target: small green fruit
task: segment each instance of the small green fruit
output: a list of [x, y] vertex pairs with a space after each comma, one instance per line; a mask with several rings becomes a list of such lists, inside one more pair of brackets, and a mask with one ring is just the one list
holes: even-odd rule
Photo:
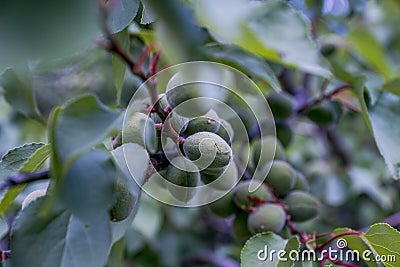
[[233, 202], [232, 193], [230, 192], [219, 199], [211, 203], [209, 207], [212, 212], [217, 216], [225, 218], [237, 212], [237, 208]]
[[178, 200], [183, 202], [187, 202], [191, 200], [194, 196], [196, 191], [195, 188], [199, 183], [200, 175], [196, 166], [190, 161], [182, 157], [177, 157], [172, 160], [170, 164], [167, 168], [165, 175], [166, 180], [172, 183], [172, 185], [167, 183], [167, 187], [171, 194]]
[[210, 184], [211, 187], [217, 190], [229, 190], [237, 183], [238, 179], [238, 173], [236, 165], [232, 160], [230, 163], [224, 170], [221, 174], [211, 175], [213, 174], [207, 174], [203, 172], [201, 172], [201, 177], [202, 181], [206, 184]]
[[156, 131], [154, 125], [154, 121], [144, 113], [135, 112], [126, 120], [123, 127], [122, 138], [123, 143], [134, 143], [138, 144], [142, 146], [151, 147], [151, 150], [155, 150], [154, 144], [157, 144], [156, 135], [157, 137]]
[[222, 175], [225, 171], [227, 167], [224, 167], [220, 168], [207, 168], [201, 171], [201, 174], [203, 174], [214, 177], [218, 177]]
[[267, 175], [265, 182], [269, 184], [274, 190], [278, 195], [284, 195], [288, 193], [294, 186], [296, 180], [295, 173], [294, 169], [287, 163], [283, 161], [273, 161], [269, 172]]
[[267, 97], [267, 100], [272, 112], [274, 117], [276, 118], [283, 119], [287, 118], [293, 113], [294, 109], [294, 105], [293, 101], [290, 96], [287, 95], [282, 93], [271, 92]]
[[[254, 166], [260, 164], [262, 165], [274, 159], [277, 160], [286, 160], [286, 155], [283, 147], [281, 143], [275, 137], [271, 136], [267, 136], [255, 139], [252, 143], [253, 158], [252, 158]], [[263, 152], [260, 159], [261, 151]]]
[[281, 121], [277, 121], [275, 125], [276, 127], [276, 135], [279, 140], [284, 147], [287, 147], [291, 142], [293, 138], [293, 132], [290, 126], [285, 122]]
[[201, 132], [208, 132], [215, 133], [219, 130], [220, 126], [220, 123], [216, 120], [208, 117], [202, 116], [193, 119], [186, 123], [184, 127], [184, 131], [182, 131], [180, 135], [184, 137], [187, 137], [196, 133]]
[[184, 84], [167, 91], [166, 96], [168, 102], [173, 111], [178, 113], [183, 116], [194, 117], [204, 115], [212, 109], [217, 102], [215, 100], [223, 101], [225, 96], [226, 92], [222, 92], [217, 86], [211, 84], [199, 83], [193, 83], [189, 84]]
[[286, 214], [284, 210], [280, 205], [272, 204], [265, 204], [260, 206], [248, 216], [248, 220], [247, 223], [249, 231], [254, 235], [254, 234], [271, 231], [277, 233], [281, 232], [285, 225], [286, 219]]
[[323, 101], [323, 102], [312, 107], [306, 111], [306, 116], [312, 121], [320, 125], [327, 125], [332, 123], [337, 122], [340, 116], [341, 110], [340, 104], [336, 102], [332, 102], [327, 100]]
[[186, 138], [183, 144], [183, 149], [185, 156], [194, 162], [200, 168], [220, 168], [224, 167], [228, 165], [231, 159], [232, 155], [232, 151], [229, 145], [219, 136], [213, 133], [207, 132], [199, 132]]
[[233, 222], [232, 227], [232, 233], [235, 239], [240, 242], [243, 243], [251, 237], [251, 233], [249, 231], [247, 226], [248, 214], [244, 212], [238, 212]]
[[135, 202], [135, 198], [130, 191], [126, 184], [125, 185], [122, 181], [118, 180], [115, 187], [116, 195], [115, 201], [113, 205], [109, 211], [110, 219], [115, 222], [121, 221], [127, 218], [131, 213], [134, 207]]
[[231, 145], [234, 135], [234, 131], [230, 123], [225, 120], [221, 119], [219, 119], [220, 121], [220, 126], [217, 132], [215, 133], [218, 135], [222, 138], [230, 145]]
[[31, 203], [40, 197], [45, 196], [46, 194], [46, 190], [44, 189], [38, 189], [40, 190], [36, 190], [27, 195], [25, 199], [24, 199], [22, 203], [22, 207], [21, 208], [23, 209]]
[[[158, 100], [157, 100], [159, 105], [160, 105], [162, 109], [165, 109], [168, 105], [168, 103], [165, 94], [159, 94], [158, 96]], [[162, 121], [158, 114], [154, 112], [152, 112], [151, 114], [150, 112], [150, 117], [154, 122], [155, 123], [162, 123]], [[148, 100], [150, 104], [150, 97]]]
[[301, 172], [297, 171], [295, 171], [296, 180], [294, 185], [293, 190], [299, 190], [308, 192], [310, 190], [310, 186], [307, 179], [306, 178]]
[[255, 198], [268, 202], [273, 200], [273, 197], [271, 193], [265, 185], [263, 184], [255, 191], [251, 193], [249, 191], [249, 187], [250, 181], [243, 181], [238, 183], [236, 187], [233, 190], [233, 199], [235, 204], [241, 209], [245, 211], [249, 211], [249, 208], [253, 207], [255, 203], [251, 200], [251, 198]]
[[288, 194], [284, 200], [285, 203], [288, 207], [288, 211], [291, 216], [291, 219], [296, 222], [303, 222], [312, 219], [318, 215], [319, 201], [311, 195], [305, 192], [299, 191], [293, 191], [289, 194]]
[[193, 88], [185, 86], [180, 86], [166, 92], [166, 97], [169, 104], [172, 109], [176, 108], [176, 107], [185, 102], [191, 99], [201, 97], [201, 95], [199, 91]]
[[175, 112], [171, 112], [166, 122], [169, 123], [170, 123], [171, 127], [178, 133], [184, 130], [188, 121], [188, 119], [182, 116], [181, 116]]

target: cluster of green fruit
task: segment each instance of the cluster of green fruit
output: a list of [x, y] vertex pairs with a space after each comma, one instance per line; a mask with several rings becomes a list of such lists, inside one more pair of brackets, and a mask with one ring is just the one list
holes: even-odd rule
[[[173, 97], [169, 93], [160, 95], [157, 103], [167, 115], [163, 120], [160, 115], [152, 109], [148, 99], [144, 99], [144, 111], [152, 111], [148, 114], [144, 112], [133, 112], [125, 122], [123, 131], [112, 142], [114, 149], [124, 143], [133, 143], [138, 144], [146, 148], [151, 157], [159, 153], [168, 154], [167, 163], [157, 172], [167, 181], [159, 184], [165, 187], [176, 200], [186, 203], [194, 197], [196, 192], [196, 187], [206, 184], [216, 190], [229, 190], [237, 183], [238, 175], [237, 167], [232, 160], [232, 152], [231, 145], [233, 137], [233, 130], [229, 122], [221, 118], [213, 110], [209, 110], [203, 115], [192, 119], [179, 114], [174, 109], [183, 102], [189, 100], [181, 95]], [[171, 133], [177, 135], [173, 139], [178, 142], [174, 148], [164, 143], [166, 137], [171, 137]]]
[[[167, 184], [167, 188], [175, 199], [182, 202], [189, 202], [195, 195], [196, 191], [195, 187], [201, 186], [203, 184], [209, 184], [212, 189], [219, 190], [229, 190], [236, 184], [238, 176], [236, 166], [232, 159], [232, 153], [231, 144], [233, 136], [233, 130], [228, 122], [220, 118], [211, 110], [204, 115], [190, 119], [186, 119], [182, 127], [174, 128], [174, 123], [171, 122], [173, 128], [179, 133], [179, 137], [181, 141], [179, 152], [177, 156], [173, 158], [163, 174], [163, 177], [171, 184]], [[179, 104], [175, 101], [169, 104], [172, 109]], [[174, 112], [170, 118], [183, 117]]]
[[[233, 228], [238, 237], [265, 231], [281, 232], [285, 226], [288, 220], [296, 222], [306, 221], [315, 217], [318, 212], [318, 201], [308, 193], [308, 183], [304, 176], [293, 168], [286, 161], [285, 147], [289, 144], [292, 138], [292, 131], [288, 121], [296, 109], [293, 98], [284, 94], [271, 93], [266, 97], [276, 121], [277, 140], [270, 130], [274, 127], [268, 127], [269, 122], [257, 126], [264, 129], [265, 136], [257, 135], [253, 138], [250, 146], [251, 152], [251, 160], [246, 169], [251, 175], [256, 165], [263, 164], [270, 169], [261, 187], [250, 194], [249, 190], [249, 181], [244, 180], [237, 184], [238, 178], [238, 169], [233, 160], [232, 153], [233, 130], [229, 122], [222, 119], [212, 110], [205, 110], [203, 115], [193, 118], [187, 118], [180, 112], [175, 112], [176, 107], [193, 98], [191, 94], [178, 94], [174, 91], [169, 91], [164, 95], [160, 95], [157, 103], [168, 115], [164, 118], [158, 113], [146, 106], [144, 110], [152, 110], [149, 114], [138, 112], [133, 113], [125, 123], [124, 128], [124, 143], [135, 143], [146, 147], [150, 155], [158, 153], [166, 153], [171, 151], [165, 151], [162, 144], [162, 132], [168, 126], [178, 137], [177, 151], [170, 153], [169, 162], [157, 171], [168, 182], [162, 184], [176, 200], [185, 203], [191, 200], [196, 194], [196, 187], [206, 184], [210, 185], [210, 189], [232, 191], [211, 205], [211, 209], [217, 214], [225, 217], [236, 213]], [[117, 221], [125, 218], [129, 212], [129, 195], [123, 190], [119, 190], [116, 203], [110, 213], [113, 220]], [[305, 111], [307, 115], [312, 121], [322, 124], [328, 124], [334, 120], [333, 115], [328, 115], [323, 102]], [[122, 144], [122, 133], [113, 142], [114, 147]], [[331, 114], [335, 114], [333, 108]]]
[[[232, 191], [210, 205], [211, 211], [218, 216], [225, 217], [234, 216], [232, 227], [233, 234], [239, 241], [245, 241], [253, 234], [270, 231], [277, 233], [283, 233], [290, 222], [304, 222], [315, 218], [318, 214], [320, 204], [318, 200], [310, 194], [308, 181], [300, 171], [294, 169], [287, 161], [285, 148], [290, 142], [292, 135], [288, 120], [295, 111], [294, 100], [289, 96], [282, 94], [272, 93], [266, 97], [276, 121], [276, 138], [269, 126], [269, 122], [263, 122], [257, 127], [263, 127], [263, 137], [259, 134], [253, 138], [250, 147], [250, 163], [247, 167], [247, 171], [252, 174], [256, 166], [262, 165], [269, 170], [261, 186], [252, 192], [249, 191], [251, 180], [241, 180]], [[316, 122], [320, 119], [321, 124], [330, 123], [324, 113], [316, 111], [316, 118], [313, 109], [309, 109], [306, 113], [309, 119]], [[316, 109], [320, 108], [319, 104]]]
[[[239, 182], [234, 189], [222, 198], [216, 201], [210, 205], [211, 211], [215, 214], [222, 217], [227, 217], [235, 214], [235, 218], [232, 226], [234, 236], [239, 240], [245, 241], [253, 234], [270, 231], [277, 233], [282, 232], [287, 222], [303, 222], [312, 219], [318, 215], [319, 203], [312, 195], [308, 193], [309, 189], [308, 181], [303, 175], [284, 160], [284, 152], [283, 147], [278, 140], [277, 147], [277, 152], [274, 160], [267, 163], [270, 170], [261, 185], [254, 192], [249, 192], [250, 180], [244, 180]], [[268, 143], [263, 148], [268, 149], [268, 144], [272, 142], [273, 137], [267, 136], [260, 139], [254, 140], [252, 145], [253, 153], [253, 163], [258, 162], [260, 153], [258, 147], [261, 142]]]
[[[296, 111], [296, 101], [292, 96], [285, 93], [280, 93], [272, 92], [267, 95], [267, 100], [275, 120], [276, 135], [283, 145], [284, 147], [288, 146], [292, 139], [293, 133], [288, 120]], [[318, 125], [323, 126], [329, 125], [338, 121], [342, 113], [341, 105], [337, 101], [333, 101], [326, 99], [324, 99], [306, 107], [305, 109], [300, 111], [310, 120]], [[264, 122], [260, 127], [268, 128], [270, 122]]]

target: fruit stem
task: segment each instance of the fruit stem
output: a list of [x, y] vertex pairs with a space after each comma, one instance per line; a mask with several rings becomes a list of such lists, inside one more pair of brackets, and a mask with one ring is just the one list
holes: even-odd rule
[[297, 109], [297, 113], [300, 114], [305, 112], [306, 110], [315, 105], [318, 104], [324, 100], [327, 99], [331, 98], [333, 96], [343, 90], [351, 88], [352, 87], [348, 84], [344, 84], [340, 86], [327, 93], [325, 92], [323, 93], [318, 97], [312, 99]]
[[17, 185], [30, 183], [36, 181], [42, 180], [46, 180], [50, 178], [50, 175], [49, 170], [42, 170], [42, 171], [26, 173], [20, 173], [7, 177], [0, 185], [0, 191], [2, 191], [9, 187], [11, 187]]

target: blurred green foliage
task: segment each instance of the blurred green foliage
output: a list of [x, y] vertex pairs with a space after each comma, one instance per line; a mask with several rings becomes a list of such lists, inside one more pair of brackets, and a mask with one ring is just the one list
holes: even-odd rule
[[[138, 187], [131, 179], [119, 147], [111, 152], [110, 138], [120, 129], [123, 112], [142, 80], [130, 72], [116, 54], [109, 53], [94, 44], [94, 37], [100, 37], [102, 17], [95, 1], [17, 1], [5, 0], [0, 2], [0, 155], [6, 155], [9, 150], [27, 143], [51, 143], [50, 161], [41, 153], [34, 159], [53, 171], [48, 195], [20, 212], [20, 206], [25, 196], [36, 189], [48, 187], [48, 180], [31, 184], [15, 192], [1, 192], [0, 210], [6, 207], [7, 214], [3, 214], [14, 231], [0, 242], [1, 250], [10, 247], [16, 254], [4, 266], [167, 266], [216, 266], [204, 264], [202, 255], [211, 253], [210, 260], [231, 260], [238, 264], [243, 243], [231, 230], [235, 217], [219, 218], [206, 207], [186, 209], [164, 205], [147, 196], [140, 197]], [[131, 58], [138, 59], [145, 48], [151, 43], [150, 57], [146, 57], [140, 67], [145, 72], [149, 69], [155, 51], [161, 51], [161, 57], [156, 66], [158, 70], [172, 64], [193, 60], [210, 60], [230, 65], [242, 71], [255, 82], [266, 97], [272, 91], [288, 93], [295, 104], [295, 113], [286, 121], [277, 122], [288, 127], [290, 136], [285, 144], [286, 159], [297, 170], [304, 174], [310, 186], [310, 191], [322, 204], [320, 216], [308, 222], [295, 224], [299, 230], [311, 232], [329, 232], [338, 227], [360, 229], [378, 222], [400, 210], [399, 178], [400, 174], [400, 97], [399, 90], [400, 68], [400, 8], [398, 1], [336, 1], [347, 4], [339, 7], [331, 1], [273, 0], [266, 1], [228, 0], [220, 1], [162, 0], [125, 1], [120, 0], [106, 22]], [[297, 109], [344, 84], [350, 87], [330, 97], [340, 103], [343, 113], [333, 124], [322, 126], [316, 125]], [[136, 198], [135, 208], [127, 219], [112, 225], [106, 212], [115, 196], [111, 185], [118, 179], [128, 181], [130, 190]], [[37, 149], [27, 152], [20, 147], [16, 165], [5, 164], [7, 156], [0, 162], [0, 181], [18, 172]], [[8, 230], [1, 216], [0, 225], [2, 238]], [[279, 237], [276, 244], [283, 248], [288, 241]], [[12, 194], [12, 202], [4, 203], [5, 195]], [[143, 151], [133, 146], [132, 151], [140, 155]]]

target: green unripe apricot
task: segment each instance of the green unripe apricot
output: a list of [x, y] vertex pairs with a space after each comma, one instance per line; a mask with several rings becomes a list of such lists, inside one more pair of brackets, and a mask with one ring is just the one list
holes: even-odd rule
[[182, 116], [181, 116], [175, 112], [171, 112], [167, 120], [170, 124], [173, 129], [178, 133], [185, 129], [187, 122], [188, 119]]
[[229, 193], [225, 195], [221, 198], [211, 203], [209, 207], [212, 212], [217, 216], [225, 218], [237, 212], [238, 211], [236, 206], [233, 201], [232, 193], [230, 191]]
[[217, 102], [214, 101], [218, 100], [223, 101], [227, 92], [223, 92], [214, 85], [201, 83], [193, 83], [191, 84], [184, 84], [167, 91], [166, 96], [168, 102], [173, 111], [178, 113], [183, 116], [191, 116], [191, 117], [203, 115], [210, 111]]
[[271, 92], [267, 97], [267, 100], [273, 114], [275, 118], [283, 119], [287, 118], [293, 113], [294, 109], [294, 104], [290, 96], [287, 95], [282, 93]]
[[144, 146], [153, 152], [157, 149], [157, 136], [156, 131], [154, 125], [154, 121], [149, 117], [146, 114], [138, 112], [134, 112], [125, 122], [123, 127], [123, 131], [122, 138], [123, 143], [135, 143]]
[[219, 136], [213, 133], [207, 132], [199, 132], [186, 138], [183, 144], [183, 149], [185, 156], [192, 160], [195, 164], [201, 168], [220, 168], [224, 167], [228, 165], [231, 159], [232, 155], [232, 151], [229, 145]]
[[214, 175], [201, 172], [201, 177], [202, 181], [206, 184], [210, 184], [211, 187], [218, 190], [229, 190], [237, 183], [238, 179], [238, 173], [236, 165], [232, 160], [229, 165], [225, 168], [222, 174], [218, 174]]
[[[157, 100], [159, 105], [160, 105], [162, 109], [165, 109], [168, 105], [168, 103], [165, 94], [159, 94], [158, 96], [158, 100]], [[150, 114], [150, 118], [155, 122], [153, 123], [161, 123], [162, 121], [158, 114], [153, 112]], [[150, 103], [150, 98], [148, 100]]]
[[244, 212], [238, 212], [233, 222], [232, 227], [232, 233], [235, 239], [240, 242], [244, 242], [243, 243], [251, 237], [251, 233], [249, 231], [247, 226], [248, 214]]
[[272, 204], [265, 204], [260, 206], [248, 216], [248, 220], [247, 223], [249, 231], [253, 234], [255, 234], [270, 231], [277, 233], [281, 232], [285, 225], [286, 219], [286, 214], [284, 210], [280, 205]]
[[45, 196], [46, 194], [46, 190], [44, 189], [38, 189], [40, 190], [36, 190], [27, 195], [25, 199], [24, 199], [22, 203], [22, 207], [21, 208], [23, 209], [31, 203], [40, 197]]
[[293, 132], [290, 126], [285, 122], [281, 121], [277, 121], [275, 125], [276, 127], [276, 135], [279, 140], [284, 147], [287, 147], [291, 142], [293, 138]]
[[311, 219], [318, 215], [319, 201], [311, 195], [305, 192], [299, 191], [296, 190], [287, 195], [284, 201], [288, 208], [288, 212], [291, 216], [291, 220], [298, 222], [303, 222]]
[[219, 130], [220, 126], [220, 123], [216, 120], [212, 118], [202, 116], [193, 119], [186, 123], [184, 127], [184, 131], [182, 131], [180, 135], [184, 137], [187, 137], [196, 133], [201, 132], [208, 132], [215, 133]]
[[327, 125], [336, 122], [340, 116], [341, 111], [340, 104], [336, 102], [333, 102], [326, 100], [314, 106], [313, 106], [309, 109], [306, 111], [306, 115], [309, 119], [317, 124], [322, 125]]
[[118, 180], [115, 187], [116, 195], [115, 201], [109, 212], [110, 219], [115, 222], [121, 221], [125, 219], [129, 216], [133, 209], [134, 208], [135, 198], [130, 191], [126, 184], [125, 185], [122, 181]]
[[201, 95], [199, 91], [193, 88], [182, 86], [180, 86], [166, 92], [166, 97], [169, 104], [172, 109], [176, 108], [176, 107], [185, 102], [191, 99], [201, 97]]
[[296, 180], [294, 185], [293, 190], [299, 190], [308, 192], [310, 190], [310, 186], [307, 179], [306, 178], [301, 172], [297, 171], [295, 171]]
[[[274, 159], [279, 160], [286, 160], [286, 155], [283, 147], [279, 140], [272, 136], [267, 136], [255, 139], [252, 143], [252, 149], [253, 155], [252, 153], [253, 158], [252, 158], [254, 166], [260, 164], [262, 165]], [[263, 151], [262, 157], [260, 159], [261, 151]]]
[[265, 182], [269, 184], [274, 190], [278, 195], [284, 195], [288, 193], [294, 186], [296, 180], [295, 173], [294, 169], [287, 163], [283, 161], [278, 160], [272, 162], [270, 170], [266, 177]]
[[255, 191], [251, 193], [250, 194], [249, 189], [250, 181], [243, 181], [239, 183], [238, 183], [236, 187], [233, 189], [233, 200], [236, 205], [241, 209], [245, 211], [248, 211], [250, 207], [254, 206], [254, 201], [253, 203], [250, 199], [253, 197], [268, 202], [273, 200], [273, 197], [271, 193], [265, 185], [263, 184]]
[[234, 131], [230, 123], [225, 120], [221, 119], [220, 120], [220, 126], [217, 132], [215, 133], [218, 135], [222, 138], [230, 145], [232, 142], [234, 135]]
[[170, 165], [166, 168], [165, 179], [174, 185], [168, 184], [167, 187], [173, 197], [174, 196], [178, 201], [187, 202], [193, 198], [195, 193], [195, 187], [199, 184], [200, 175], [196, 166], [190, 161], [182, 157], [177, 157], [172, 160]]

